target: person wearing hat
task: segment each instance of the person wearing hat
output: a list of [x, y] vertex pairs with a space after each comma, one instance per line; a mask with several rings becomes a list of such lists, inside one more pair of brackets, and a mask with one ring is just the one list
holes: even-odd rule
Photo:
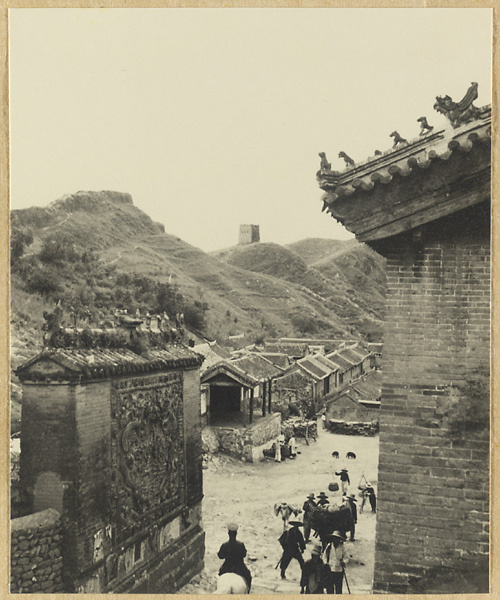
[[328, 496], [327, 496], [324, 491], [320, 492], [318, 496], [318, 500], [317, 505], [321, 507], [324, 507], [329, 504]]
[[327, 563], [330, 567], [330, 572], [325, 583], [326, 590], [328, 594], [342, 594], [342, 588], [344, 573], [345, 561], [346, 553], [344, 545], [345, 538], [340, 531], [334, 531], [332, 535], [327, 538], [328, 543], [324, 551], [324, 555]]
[[324, 564], [321, 555], [321, 544], [315, 544], [311, 551], [311, 558], [304, 563], [300, 584], [301, 588], [301, 594], [321, 594], [324, 592], [323, 573]]
[[354, 493], [350, 493], [345, 497], [346, 501], [346, 505], [350, 508], [352, 515], [352, 522], [350, 530], [350, 541], [355, 541], [355, 526], [357, 522], [357, 507], [356, 505], [357, 501]]
[[241, 576], [246, 581], [249, 593], [250, 591], [252, 577], [250, 571], [243, 561], [247, 553], [245, 545], [236, 539], [238, 524], [232, 523], [227, 525], [229, 540], [221, 545], [217, 556], [224, 561], [219, 571], [219, 576], [225, 573], [235, 573]]
[[286, 570], [292, 559], [295, 558], [303, 569], [304, 561], [302, 554], [305, 549], [305, 541], [299, 527], [304, 525], [299, 521], [289, 521], [290, 529], [283, 532], [278, 541], [279, 541], [283, 549], [283, 554], [278, 564], [281, 566], [281, 578], [286, 580]]
[[371, 506], [371, 512], [374, 513], [376, 512], [376, 496], [375, 491], [371, 483], [367, 483], [364, 493], [367, 496]]
[[310, 536], [312, 523], [311, 522], [311, 517], [314, 510], [317, 506], [316, 502], [314, 500], [315, 496], [314, 493], [310, 493], [307, 498], [303, 506], [303, 510], [304, 516], [303, 520], [304, 530], [304, 535], [305, 543], [308, 543]]
[[343, 468], [340, 472], [335, 472], [335, 475], [339, 476], [341, 481], [342, 489], [342, 494], [346, 494], [349, 484], [350, 486], [350, 481], [347, 469]]

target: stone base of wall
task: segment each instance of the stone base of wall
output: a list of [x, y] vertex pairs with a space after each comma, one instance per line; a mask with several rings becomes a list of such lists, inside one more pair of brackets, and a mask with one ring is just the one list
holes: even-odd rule
[[349, 422], [330, 419], [327, 423], [327, 427], [328, 431], [338, 434], [349, 435], [374, 436], [379, 433], [379, 424], [377, 423]]
[[198, 528], [197, 530], [184, 537], [164, 555], [144, 566], [141, 572], [131, 581], [112, 589], [106, 590], [117, 593], [139, 593], [171, 594], [176, 592], [190, 581], [196, 575], [204, 569], [205, 532]]
[[[73, 582], [74, 590], [78, 593], [90, 593], [94, 594], [109, 593], [174, 593], [192, 579], [204, 566], [204, 533], [201, 527], [201, 502], [190, 508], [188, 512], [162, 525], [158, 525], [150, 529], [148, 537], [120, 549], [95, 565], [94, 569], [80, 576], [78, 580]], [[135, 556], [138, 543], [140, 547], [140, 556]]]
[[457, 561], [454, 567], [433, 567], [429, 568], [415, 567], [406, 567], [407, 573], [400, 573], [389, 564], [385, 572], [378, 572], [373, 585], [373, 593], [382, 594], [419, 594], [423, 595], [434, 594], [476, 594], [489, 592], [489, 561], [487, 556], [478, 556], [462, 561]]
[[[218, 444], [218, 450], [236, 458], [241, 458], [248, 462], [256, 462], [264, 459], [263, 450], [270, 448], [281, 432], [281, 417], [280, 413], [274, 413], [261, 418], [250, 426], [243, 428], [215, 427], [210, 427], [210, 434], [204, 432], [203, 436], [205, 440], [213, 440], [213, 435], [217, 436]], [[211, 443], [212, 447], [216, 445]]]
[[16, 519], [11, 520], [11, 568], [10, 589], [11, 593], [58, 593], [63, 592], [61, 543], [62, 539], [60, 515], [55, 509], [50, 509]]

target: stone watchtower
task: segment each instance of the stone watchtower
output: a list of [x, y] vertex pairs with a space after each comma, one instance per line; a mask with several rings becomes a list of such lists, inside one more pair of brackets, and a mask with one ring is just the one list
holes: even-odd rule
[[472, 102], [477, 96], [477, 84], [473, 84], [461, 102], [455, 103], [447, 96], [436, 99], [435, 109], [449, 117], [450, 127], [435, 131], [422, 116], [420, 136], [408, 142], [396, 134], [393, 149], [347, 167], [342, 173], [322, 168], [316, 175], [324, 192], [323, 207], [359, 239], [387, 258], [387, 286], [385, 328], [382, 361], [383, 380], [380, 421], [380, 441], [374, 591], [381, 593], [488, 593], [489, 559], [489, 433], [490, 252], [491, 107], [476, 108]]
[[239, 245], [249, 244], [254, 243], [260, 242], [260, 234], [259, 225], [248, 224], [240, 225], [239, 236]]
[[110, 330], [62, 328], [60, 314], [53, 321], [44, 350], [15, 371], [23, 384], [20, 484], [27, 498], [29, 513], [51, 508], [60, 512], [63, 529], [63, 575], [66, 592], [115, 593], [173, 593], [203, 568], [204, 538], [201, 522], [202, 485], [199, 356], [183, 346], [171, 343], [171, 332], [141, 328], [138, 320], [125, 318], [125, 326]]

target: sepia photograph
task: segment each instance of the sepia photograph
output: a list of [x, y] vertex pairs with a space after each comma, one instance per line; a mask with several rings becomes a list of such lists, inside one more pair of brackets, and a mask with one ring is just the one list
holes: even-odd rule
[[491, 205], [493, 8], [202, 7], [108, 8], [25, 7], [7, 9], [10, 287], [10, 390], [10, 508], [8, 594], [255, 594], [276, 595], [323, 594], [488, 594], [491, 590], [490, 488], [491, 452]]

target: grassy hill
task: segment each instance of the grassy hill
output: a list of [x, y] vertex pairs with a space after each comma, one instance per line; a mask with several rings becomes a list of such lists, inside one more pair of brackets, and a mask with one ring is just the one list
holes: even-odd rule
[[129, 194], [105, 192], [80, 192], [65, 196], [45, 208], [36, 207], [12, 211], [12, 334], [14, 358], [34, 351], [40, 346], [43, 314], [58, 299], [83, 314], [91, 313], [96, 320], [118, 308], [149, 310], [166, 310], [171, 317], [178, 310], [185, 312], [188, 325], [209, 337], [224, 342], [230, 336], [243, 333], [251, 340], [262, 337], [312, 335], [357, 337], [367, 339], [380, 339], [384, 277], [382, 259], [356, 241], [307, 240], [285, 247], [274, 244], [256, 244], [236, 247], [209, 254], [169, 234], [134, 205]]

